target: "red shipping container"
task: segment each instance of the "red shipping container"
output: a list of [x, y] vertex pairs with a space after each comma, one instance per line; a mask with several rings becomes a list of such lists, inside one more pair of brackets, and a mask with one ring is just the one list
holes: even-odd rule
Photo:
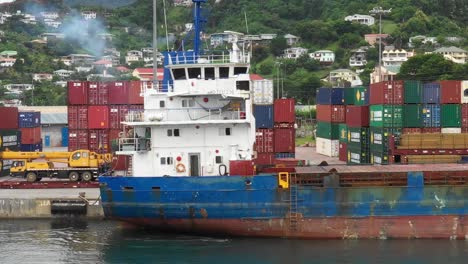
[[84, 82], [78, 81], [70, 81], [67, 83], [68, 89], [68, 104], [71, 105], [84, 105], [88, 104], [88, 82], [82, 81]]
[[110, 82], [109, 89], [109, 104], [128, 104], [129, 102], [129, 86], [130, 86], [128, 81], [117, 81], [115, 82]]
[[68, 123], [69, 129], [88, 129], [88, 106], [68, 106]]
[[90, 130], [88, 131], [89, 139], [89, 150], [94, 151], [98, 153], [110, 153], [110, 149], [109, 130]]
[[270, 165], [274, 164], [275, 160], [275, 154], [273, 153], [257, 153], [257, 157], [254, 161], [255, 164], [258, 165]]
[[461, 114], [462, 118], [461, 127], [463, 128], [468, 127], [468, 104], [462, 104], [461, 107]]
[[18, 108], [14, 107], [0, 107], [0, 129], [19, 129]]
[[274, 140], [275, 144], [274, 148], [275, 152], [279, 153], [283, 152], [294, 153], [295, 151], [295, 129], [293, 128], [275, 128], [274, 131]]
[[343, 143], [340, 143], [339, 146], [339, 160], [342, 161], [346, 162], [347, 160], [347, 144]]
[[256, 132], [256, 139], [255, 150], [259, 153], [270, 153], [274, 152], [274, 133], [273, 129], [257, 129]]
[[421, 131], [423, 133], [441, 133], [441, 128], [437, 127], [432, 127], [430, 128], [422, 128]]
[[69, 142], [68, 151], [74, 151], [80, 149], [89, 149], [88, 138], [88, 130], [69, 130]]
[[234, 175], [241, 176], [253, 176], [255, 173], [254, 164], [252, 160], [239, 160], [235, 161], [230, 161], [230, 170], [229, 175], [232, 176], [236, 176]]
[[276, 99], [274, 102], [274, 122], [277, 123], [295, 123], [295, 100], [291, 98], [292, 99]]
[[144, 103], [144, 99], [143, 94], [142, 85], [141, 81], [132, 81], [130, 82], [129, 95], [129, 104], [139, 105], [143, 105]]
[[369, 125], [369, 106], [347, 106], [346, 109], [346, 123], [348, 127], [368, 127]]
[[37, 127], [33, 128], [20, 128], [21, 134], [21, 144], [37, 144], [42, 143], [41, 132], [41, 127]]
[[374, 83], [370, 85], [369, 94], [370, 92], [369, 102], [371, 105], [384, 104], [400, 105], [404, 103], [404, 81], [386, 81], [384, 82]]
[[113, 105], [109, 106], [109, 127], [112, 129], [122, 129], [123, 127], [122, 122], [125, 121], [126, 116], [129, 110], [129, 109], [128, 105]]
[[440, 104], [460, 104], [461, 102], [461, 97], [462, 81], [456, 80], [443, 80], [445, 81], [440, 81], [440, 90], [441, 95], [440, 100], [441, 100]]
[[402, 134], [417, 134], [422, 133], [422, 128], [402, 128]]
[[345, 122], [346, 118], [346, 106], [344, 105], [316, 105], [317, 120], [320, 121], [332, 123], [341, 123]]
[[108, 129], [109, 127], [109, 107], [107, 106], [89, 106], [88, 109], [88, 128], [91, 129]]
[[88, 96], [88, 103], [91, 105], [107, 105], [109, 102], [109, 98], [108, 100], [109, 94], [109, 83], [103, 82], [91, 82], [89, 83]]
[[131, 157], [127, 155], [114, 155], [112, 158], [112, 167], [111, 169], [115, 171], [127, 171], [129, 167]]
[[123, 131], [121, 130], [111, 129], [109, 133], [109, 138], [111, 141], [114, 140], [118, 139], [123, 135]]

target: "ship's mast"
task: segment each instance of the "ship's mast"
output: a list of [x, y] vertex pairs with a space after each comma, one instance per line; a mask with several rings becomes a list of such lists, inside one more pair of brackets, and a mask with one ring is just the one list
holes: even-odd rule
[[202, 24], [206, 22], [206, 19], [202, 17], [201, 10], [201, 5], [202, 3], [206, 3], [207, 0], [192, 0], [195, 5], [194, 12], [194, 48], [195, 56], [199, 55], [202, 53], [201, 46], [201, 36]]

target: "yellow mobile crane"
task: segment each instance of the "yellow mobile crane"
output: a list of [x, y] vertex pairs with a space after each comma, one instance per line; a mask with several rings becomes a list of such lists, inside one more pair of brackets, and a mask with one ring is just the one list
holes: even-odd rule
[[[71, 152], [26, 152], [6, 151], [0, 152], [0, 160], [14, 160], [10, 172], [11, 176], [19, 176], [27, 179], [28, 182], [33, 182], [41, 180], [44, 177], [67, 178], [71, 181], [76, 181], [80, 180], [87, 181], [92, 181], [101, 173], [108, 172], [112, 159], [112, 154], [100, 154], [86, 150], [78, 150]], [[62, 163], [67, 166], [57, 166], [53, 163]]]

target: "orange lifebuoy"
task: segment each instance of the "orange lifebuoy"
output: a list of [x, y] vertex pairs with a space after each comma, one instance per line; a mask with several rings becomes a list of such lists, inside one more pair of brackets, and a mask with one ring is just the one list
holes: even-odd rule
[[185, 165], [181, 163], [178, 163], [176, 166], [176, 170], [178, 173], [185, 172], [186, 168], [185, 170]]

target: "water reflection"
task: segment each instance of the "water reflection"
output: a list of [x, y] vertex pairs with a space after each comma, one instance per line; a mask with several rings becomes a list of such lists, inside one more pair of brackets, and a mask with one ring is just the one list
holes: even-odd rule
[[0, 220], [0, 263], [178, 263], [234, 263], [238, 264], [259, 263], [371, 263], [393, 264], [398, 263], [419, 263], [423, 264], [440, 263], [465, 263], [468, 256], [468, 241], [430, 240], [331, 240], [322, 241], [271, 239], [218, 238], [154, 233], [146, 230], [130, 228], [117, 222], [107, 221], [89, 221], [79, 218], [56, 218], [48, 220]]

